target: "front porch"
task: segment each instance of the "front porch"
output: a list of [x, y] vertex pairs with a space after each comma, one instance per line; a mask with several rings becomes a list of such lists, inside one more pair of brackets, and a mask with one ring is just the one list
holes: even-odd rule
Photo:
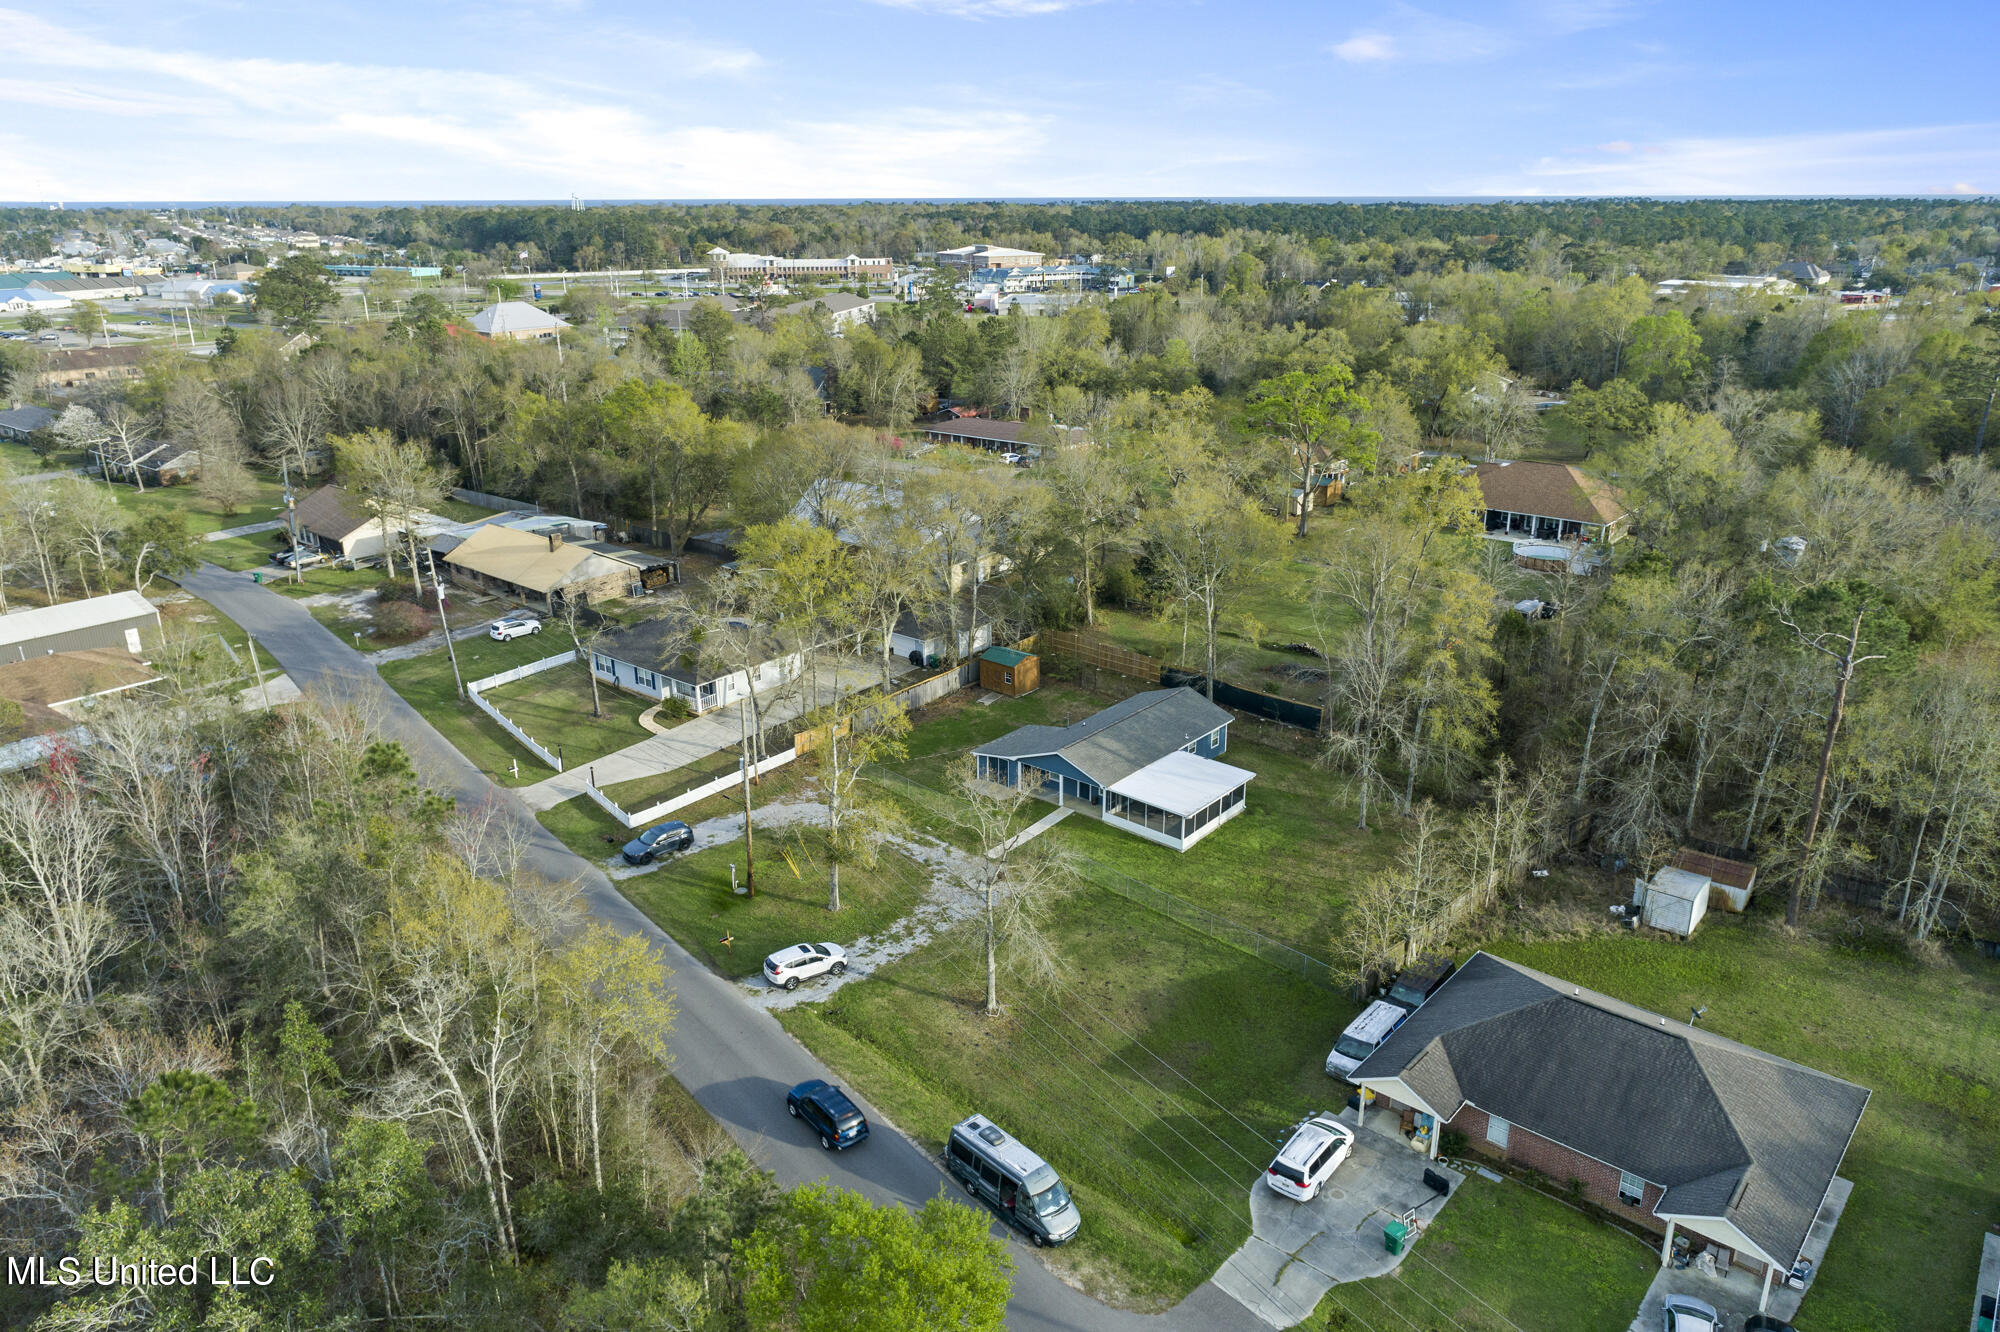
[[[1662, 1240], [1661, 1249], [1666, 1258], [1627, 1332], [1656, 1332], [1662, 1325], [1664, 1300], [1670, 1295], [1688, 1295], [1713, 1305], [1723, 1315], [1725, 1327], [1740, 1327], [1744, 1319], [1760, 1311], [1792, 1323], [1812, 1283], [1809, 1277], [1803, 1290], [1787, 1285], [1784, 1272], [1772, 1271], [1767, 1293], [1763, 1273], [1748, 1268], [1718, 1265], [1711, 1269], [1699, 1261], [1704, 1251], [1712, 1252], [1722, 1247], [1678, 1225]], [[1817, 1272], [1853, 1186], [1849, 1180], [1835, 1178], [1812, 1224], [1801, 1255]], [[1674, 1268], [1673, 1236], [1691, 1235], [1687, 1267]]]

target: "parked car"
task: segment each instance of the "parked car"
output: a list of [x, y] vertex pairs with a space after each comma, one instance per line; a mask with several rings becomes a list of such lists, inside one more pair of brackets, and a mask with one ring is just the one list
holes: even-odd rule
[[1456, 972], [1456, 962], [1446, 955], [1429, 955], [1416, 960], [1399, 975], [1385, 997], [1388, 1002], [1413, 1012]]
[[694, 833], [690, 826], [682, 821], [669, 821], [646, 830], [623, 846], [622, 855], [627, 864], [635, 866], [646, 864], [665, 854], [676, 854], [687, 850], [694, 845]]
[[787, 1096], [787, 1110], [791, 1116], [802, 1120], [818, 1134], [820, 1143], [826, 1150], [843, 1150], [864, 1141], [871, 1131], [865, 1117], [841, 1089], [816, 1078], [792, 1087]]
[[968, 1194], [994, 1208], [1009, 1223], [1024, 1231], [1037, 1247], [1066, 1243], [1080, 1230], [1080, 1210], [1052, 1166], [989, 1120], [975, 1114], [952, 1128], [943, 1162], [949, 1174], [960, 1181]]
[[303, 546], [275, 553], [271, 558], [273, 563], [287, 569], [304, 569], [316, 567], [330, 562], [330, 558], [322, 553]]
[[1352, 1154], [1354, 1132], [1331, 1115], [1319, 1114], [1310, 1118], [1297, 1128], [1267, 1169], [1265, 1179], [1268, 1185], [1282, 1196], [1298, 1201], [1311, 1201], [1334, 1172]]
[[[1749, 1316], [1744, 1325], [1744, 1332], [1796, 1332], [1793, 1325], [1773, 1315], [1758, 1314]], [[1988, 1302], [1993, 1297], [1988, 1296]]]
[[1724, 1332], [1719, 1314], [1713, 1306], [1692, 1297], [1680, 1295], [1668, 1295], [1663, 1303], [1664, 1332]]
[[1341, 1034], [1325, 1065], [1328, 1074], [1343, 1078], [1349, 1078], [1358, 1067], [1395, 1029], [1408, 1016], [1409, 1010], [1385, 1000], [1378, 1000], [1371, 1003]]
[[829, 972], [836, 976], [843, 974], [847, 968], [844, 950], [831, 942], [798, 944], [771, 954], [764, 960], [763, 971], [770, 985], [793, 991], [804, 981]]
[[1023, 455], [1013, 452], [1006, 452], [999, 455], [1001, 461], [1009, 465], [1019, 465], [1024, 459]]
[[150, 327], [154, 325], [154, 320], [140, 318], [134, 321], [136, 326], [143, 327]]
[[540, 620], [531, 616], [521, 615], [509, 615], [496, 620], [489, 628], [488, 635], [491, 639], [503, 642], [541, 632], [542, 624]]

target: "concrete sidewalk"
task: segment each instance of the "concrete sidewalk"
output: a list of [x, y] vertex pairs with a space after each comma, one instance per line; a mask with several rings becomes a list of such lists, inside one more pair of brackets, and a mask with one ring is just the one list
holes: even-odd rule
[[214, 542], [235, 537], [259, 534], [279, 530], [287, 524], [285, 519], [274, 519], [266, 521], [220, 530], [206, 534], [202, 540], [209, 542]]

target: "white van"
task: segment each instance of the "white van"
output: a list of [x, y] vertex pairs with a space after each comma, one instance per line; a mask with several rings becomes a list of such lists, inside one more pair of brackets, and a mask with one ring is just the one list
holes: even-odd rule
[[943, 1161], [949, 1173], [961, 1181], [967, 1193], [988, 1203], [1008, 1222], [1024, 1230], [1037, 1247], [1064, 1243], [1074, 1237], [1080, 1227], [1080, 1214], [1053, 1168], [986, 1118], [975, 1115], [953, 1126]]
[[1350, 1077], [1359, 1066], [1401, 1023], [1410, 1014], [1407, 1009], [1385, 1000], [1373, 1001], [1344, 1031], [1326, 1061], [1326, 1073], [1345, 1079]]

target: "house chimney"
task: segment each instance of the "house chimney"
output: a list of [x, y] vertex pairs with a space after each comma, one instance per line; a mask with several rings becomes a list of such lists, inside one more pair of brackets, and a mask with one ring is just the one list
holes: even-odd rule
[[550, 551], [553, 552], [564, 543], [561, 533], [554, 531], [550, 531], [546, 534]]

